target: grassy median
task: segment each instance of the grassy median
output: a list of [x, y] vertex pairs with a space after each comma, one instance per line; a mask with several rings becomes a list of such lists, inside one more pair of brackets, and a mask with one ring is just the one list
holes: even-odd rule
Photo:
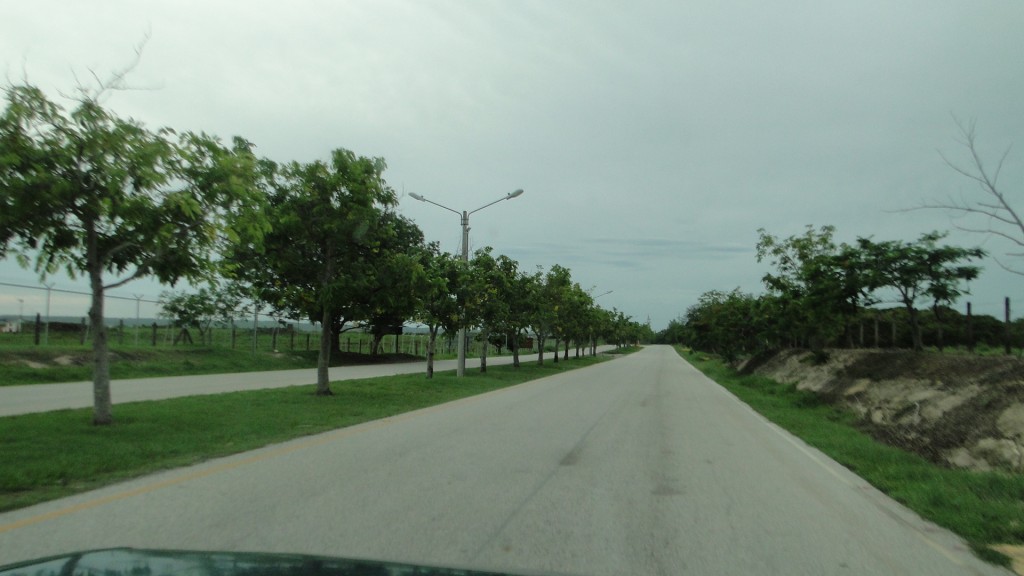
[[502, 388], [601, 362], [609, 357], [598, 356], [552, 362], [549, 358], [542, 367], [526, 359], [518, 370], [508, 365], [489, 367], [486, 375], [471, 369], [464, 378], [456, 378], [454, 371], [436, 373], [433, 379], [417, 374], [333, 382], [334, 397], [314, 396], [312, 385], [114, 405], [115, 424], [107, 427], [91, 426], [92, 409], [65, 410], [0, 418], [0, 512], [68, 495], [156, 471], [192, 464], [211, 458], [242, 452], [277, 442], [365, 422]]
[[878, 442], [857, 428], [855, 415], [828, 403], [813, 393], [798, 390], [791, 384], [781, 384], [764, 377], [741, 375], [717, 359], [707, 355], [680, 350], [680, 354], [696, 367], [764, 416], [829, 456], [919, 515], [958, 534], [966, 540], [981, 558], [1006, 566], [1010, 559], [990, 548], [994, 545], [1024, 544], [1024, 476], [1007, 472], [979, 472], [941, 467], [917, 455]]

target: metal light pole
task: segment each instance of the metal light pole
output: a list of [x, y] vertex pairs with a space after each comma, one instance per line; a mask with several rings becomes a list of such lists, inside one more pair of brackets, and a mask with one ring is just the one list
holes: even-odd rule
[[[416, 193], [410, 193], [410, 197], [419, 201], [429, 203], [459, 215], [461, 219], [462, 235], [461, 257], [463, 261], [468, 263], [469, 259], [468, 251], [469, 233], [469, 215], [502, 201], [515, 198], [523, 194], [523, 189], [518, 189], [510, 193], [472, 211], [459, 211], [430, 200]], [[463, 325], [459, 331], [457, 376], [462, 378], [465, 374], [467, 329]]]
[[[596, 357], [596, 338], [594, 334], [593, 329], [591, 329], [591, 355]], [[609, 290], [601, 294], [592, 297], [592, 300], [596, 300], [596, 299], [606, 295], [611, 294], [614, 290]], [[592, 287], [591, 291], [594, 289]]]

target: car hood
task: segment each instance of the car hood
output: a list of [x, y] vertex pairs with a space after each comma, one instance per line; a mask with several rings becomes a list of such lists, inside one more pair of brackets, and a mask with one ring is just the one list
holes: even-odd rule
[[407, 575], [438, 576], [516, 576], [509, 573], [395, 563], [370, 560], [325, 557], [291, 554], [235, 552], [209, 552], [115, 548], [74, 553], [30, 561], [0, 568], [0, 576], [403, 576]]

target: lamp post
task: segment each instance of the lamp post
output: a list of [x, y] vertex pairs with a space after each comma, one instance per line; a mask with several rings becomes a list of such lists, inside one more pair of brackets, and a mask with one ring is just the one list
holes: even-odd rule
[[[461, 219], [462, 235], [461, 257], [463, 261], [468, 263], [469, 259], [468, 249], [469, 223], [469, 216], [474, 213], [505, 200], [510, 200], [523, 194], [523, 189], [518, 189], [500, 198], [471, 211], [459, 211], [428, 199], [416, 193], [410, 193], [410, 197], [416, 200], [434, 205], [459, 215]], [[462, 378], [465, 374], [466, 352], [466, 327], [462, 326], [459, 331], [457, 376]]]
[[[596, 338], [592, 327], [591, 332], [591, 355], [596, 357]], [[606, 295], [611, 294], [614, 290], [609, 290], [601, 294], [592, 297], [592, 300], [596, 300], [596, 299]], [[591, 291], [594, 289], [592, 287]]]

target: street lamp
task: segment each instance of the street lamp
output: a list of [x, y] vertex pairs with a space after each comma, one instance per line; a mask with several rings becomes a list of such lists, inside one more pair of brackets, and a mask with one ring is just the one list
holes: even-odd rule
[[[452, 212], [460, 216], [462, 229], [462, 243], [461, 250], [462, 260], [468, 263], [469, 259], [468, 249], [469, 221], [469, 215], [502, 201], [514, 199], [523, 194], [523, 189], [518, 189], [500, 198], [471, 211], [459, 211], [428, 199], [416, 193], [409, 194], [413, 199], [431, 204]], [[463, 325], [459, 331], [457, 376], [462, 378], [465, 374], [466, 352], [466, 329]]]
[[[591, 355], [596, 357], [596, 339], [592, 327], [591, 332]], [[606, 295], [611, 294], [614, 290], [609, 290], [601, 294], [592, 297], [592, 300], [596, 300], [596, 299]], [[590, 289], [593, 291], [594, 287]]]

